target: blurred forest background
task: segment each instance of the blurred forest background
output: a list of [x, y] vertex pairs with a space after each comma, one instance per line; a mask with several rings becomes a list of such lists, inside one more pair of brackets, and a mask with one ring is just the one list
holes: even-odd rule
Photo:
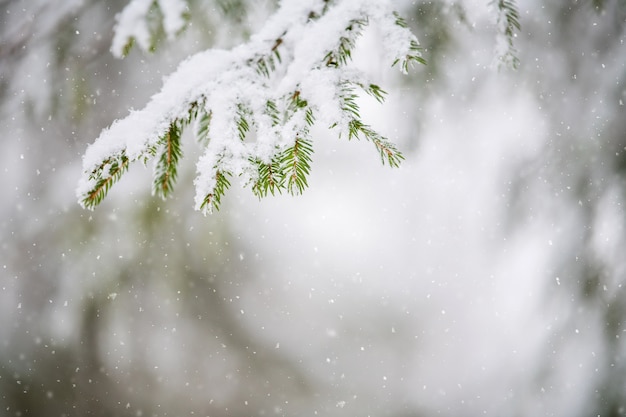
[[369, 143], [348, 143], [318, 128], [310, 188], [301, 197], [281, 196], [259, 200], [233, 185], [219, 213], [206, 217], [193, 210], [193, 181], [197, 148], [188, 137], [175, 196], [163, 202], [150, 196], [150, 168], [134, 167], [94, 213], [79, 208], [74, 194], [84, 151], [101, 130], [133, 108], [141, 108], [186, 55], [211, 47], [232, 48], [256, 31], [276, 7], [273, 1], [221, 0], [190, 1], [191, 26], [174, 42], [162, 42], [154, 55], [134, 50], [122, 61], [109, 54], [116, 14], [126, 5], [123, 0], [0, 0], [0, 194], [0, 414], [8, 416], [415, 416], [626, 416], [626, 236], [624, 231], [626, 194], [626, 4], [623, 0], [518, 1], [522, 28], [515, 41], [520, 63], [518, 71], [496, 67], [496, 16], [486, 1], [397, 1], [398, 7], [422, 43], [428, 64], [404, 76], [375, 64], [383, 47], [372, 28], [355, 58], [391, 94], [383, 106], [364, 104], [368, 121], [398, 144], [408, 158], [398, 171], [381, 166]]

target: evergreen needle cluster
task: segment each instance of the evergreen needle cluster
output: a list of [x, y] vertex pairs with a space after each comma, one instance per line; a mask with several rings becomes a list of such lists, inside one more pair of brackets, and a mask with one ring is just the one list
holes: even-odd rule
[[[266, 26], [248, 42], [230, 51], [210, 50], [188, 59], [166, 81], [161, 91], [153, 97], [146, 107], [113, 124], [87, 151], [83, 162], [85, 173], [77, 191], [81, 205], [92, 210], [101, 202], [113, 184], [118, 181], [131, 162], [154, 160], [153, 194], [165, 198], [172, 192], [177, 178], [177, 170], [183, 155], [181, 137], [186, 127], [193, 122], [196, 137], [204, 152], [197, 164], [196, 191], [196, 208], [206, 213], [219, 208], [223, 197], [233, 178], [240, 178], [259, 198], [278, 193], [300, 194], [307, 188], [313, 153], [312, 126], [318, 124], [337, 129], [340, 137], [367, 140], [373, 144], [383, 163], [397, 168], [404, 158], [396, 146], [362, 120], [357, 102], [360, 93], [369, 94], [382, 104], [386, 94], [382, 88], [368, 81], [362, 73], [350, 65], [356, 42], [368, 25], [375, 23], [388, 47], [389, 63], [406, 74], [412, 63], [424, 63], [417, 40], [401, 17], [393, 11], [389, 0], [334, 1], [318, 0], [294, 1], [285, 1]], [[134, 33], [130, 28], [118, 27], [122, 33]]]
[[501, 45], [499, 45], [497, 53], [500, 62], [515, 69], [519, 67], [520, 62], [517, 56], [517, 51], [514, 45], [515, 34], [521, 30], [520, 17], [516, 4], [513, 0], [494, 0], [491, 5], [495, 4], [498, 13], [497, 22]]

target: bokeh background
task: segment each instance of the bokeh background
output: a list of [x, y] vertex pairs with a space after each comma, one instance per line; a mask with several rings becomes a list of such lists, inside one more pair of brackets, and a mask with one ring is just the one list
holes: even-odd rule
[[100, 131], [133, 108], [141, 108], [183, 57], [202, 49], [237, 45], [261, 27], [276, 6], [273, 1], [191, 0], [191, 26], [174, 42], [162, 42], [154, 55], [135, 50], [122, 61], [109, 54], [115, 16], [126, 4], [120, 0], [0, 0], [0, 402], [0, 414], [8, 416], [461, 416], [626, 416], [626, 237], [624, 228], [626, 196], [626, 4], [623, 0], [518, 1], [522, 29], [514, 40], [521, 66], [516, 70], [498, 66], [496, 13], [487, 1], [397, 1], [397, 6], [420, 40], [428, 65], [415, 68], [408, 77], [379, 63], [385, 47], [371, 30], [363, 38], [354, 60], [390, 93], [383, 107], [363, 99], [364, 118], [398, 144], [408, 158], [398, 170], [382, 166], [371, 144], [341, 140], [321, 126], [315, 132], [315, 155], [309, 189], [301, 197], [277, 196], [260, 201], [235, 183], [223, 200], [221, 211], [206, 218], [193, 210], [193, 180], [198, 147], [186, 136], [185, 154], [173, 198], [163, 201], [150, 196], [150, 167], [134, 166], [94, 213], [79, 208], [74, 192], [81, 170], [81, 156]]

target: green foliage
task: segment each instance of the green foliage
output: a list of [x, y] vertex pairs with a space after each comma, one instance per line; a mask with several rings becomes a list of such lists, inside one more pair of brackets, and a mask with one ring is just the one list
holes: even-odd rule
[[209, 141], [209, 130], [212, 117], [212, 112], [210, 111], [206, 112], [202, 111], [199, 117], [197, 117], [196, 132], [196, 136], [199, 142], [204, 145], [208, 145]]
[[122, 50], [122, 57], [126, 57], [129, 54], [135, 43], [135, 38], [133, 37], [129, 37]]
[[349, 82], [345, 82], [341, 84], [340, 95], [342, 110], [348, 119], [346, 128], [348, 139], [359, 139], [364, 138], [374, 144], [381, 157], [382, 164], [388, 163], [392, 167], [398, 167], [405, 158], [393, 143], [375, 131], [368, 125], [363, 122], [360, 117], [360, 109], [356, 101], [358, 96], [355, 90], [357, 86], [380, 102], [384, 101], [385, 92], [379, 86], [372, 84], [366, 86]]
[[[426, 61], [422, 56], [422, 49], [414, 38], [410, 42], [409, 51], [405, 56], [396, 58], [392, 65], [393, 66], [399, 65], [400, 69], [403, 74], [407, 74], [412, 63], [416, 63], [426, 65]], [[396, 12], [394, 12], [395, 24], [400, 27], [404, 29], [408, 29], [408, 26], [405, 20]]]
[[269, 116], [272, 122], [272, 126], [276, 126], [280, 124], [280, 113], [276, 104], [273, 100], [267, 100], [265, 109], [265, 113]]
[[512, 0], [498, 0], [497, 5], [498, 9], [504, 13], [506, 21], [506, 26], [505, 33], [508, 38], [513, 38], [515, 31], [521, 31], [521, 26], [519, 21], [520, 17], [515, 2]]
[[276, 69], [277, 65], [281, 63], [281, 57], [279, 51], [279, 47], [283, 42], [282, 38], [278, 38], [271, 49], [271, 53], [266, 56], [260, 56], [256, 61], [256, 69], [257, 73], [264, 75], [266, 78], [270, 78], [271, 73]]
[[[260, 198], [278, 192], [286, 191], [292, 195], [301, 194], [308, 185], [307, 176], [310, 174], [313, 150], [312, 143], [309, 137], [309, 130], [315, 122], [314, 114], [307, 101], [302, 99], [300, 92], [296, 91], [289, 97], [290, 103], [287, 112], [287, 117], [293, 118], [302, 113], [304, 124], [295, 139], [294, 144], [283, 151], [277, 150], [275, 155], [269, 163], [264, 163], [257, 159], [253, 161], [257, 168], [257, 177], [252, 187], [253, 193]], [[275, 126], [280, 123], [280, 117], [275, 103], [269, 100], [266, 106], [267, 112]]]
[[98, 169], [93, 171], [89, 176], [89, 181], [95, 181], [90, 191], [85, 195], [81, 201], [82, 205], [87, 208], [92, 209], [99, 205], [107, 194], [113, 184], [117, 182], [128, 168], [130, 160], [127, 157], [123, 150], [119, 155], [106, 159]]
[[357, 38], [361, 35], [364, 28], [368, 24], [368, 20], [365, 18], [360, 18], [358, 19], [352, 19], [342, 35], [339, 39], [337, 48], [328, 52], [324, 58], [326, 66], [335, 67], [345, 66], [352, 59], [352, 51], [356, 45]]
[[458, 40], [464, 31], [472, 29], [472, 23], [468, 19], [465, 9], [460, 2], [449, 3], [445, 2], [419, 2], [415, 7], [410, 20], [412, 28], [424, 34], [420, 39], [420, 46], [428, 56], [428, 66], [422, 71], [414, 73], [411, 78], [404, 81], [416, 82], [416, 77], [423, 86], [419, 91], [426, 94], [439, 91], [438, 83], [432, 81], [443, 80], [441, 76], [445, 73], [444, 69], [448, 63], [447, 57], [459, 47]]
[[247, 14], [247, 6], [245, 1], [239, 0], [214, 0], [223, 15], [233, 19], [244, 20]]
[[258, 168], [258, 176], [252, 187], [253, 193], [260, 198], [266, 197], [270, 192], [273, 196], [277, 192], [281, 194], [285, 187], [285, 174], [283, 164], [283, 160], [278, 156], [272, 158], [271, 163], [264, 163], [258, 159], [254, 161]]
[[[154, 0], [151, 3], [146, 15], [143, 18], [143, 22], [146, 26], [149, 33], [149, 45], [141, 45], [139, 46], [145, 49], [145, 52], [154, 52], [157, 48], [157, 44], [167, 37], [173, 35], [177, 35], [184, 31], [187, 25], [183, 25], [176, 34], [167, 34], [163, 24], [164, 16], [158, 1]], [[124, 41], [122, 49], [118, 52], [121, 57], [126, 57], [135, 45], [139, 43], [135, 37], [131, 33]], [[188, 22], [191, 18], [189, 11], [181, 12], [181, 18]], [[120, 14], [123, 15], [124, 11]]]
[[206, 195], [201, 205], [200, 209], [206, 212], [212, 212], [213, 209], [218, 210], [221, 203], [221, 199], [225, 193], [225, 192], [231, 185], [228, 179], [232, 174], [227, 171], [217, 170], [215, 174], [215, 185], [212, 192]]
[[[161, 120], [169, 124], [161, 136], [148, 139], [143, 149], [135, 150], [131, 159], [124, 153], [105, 160], [91, 174], [87, 183], [81, 185], [80, 193], [83, 206], [92, 209], [102, 200], [113, 183], [117, 181], [132, 161], [155, 159], [152, 194], [166, 199], [176, 183], [178, 165], [182, 157], [181, 137], [185, 126], [195, 120], [196, 139], [206, 150], [198, 169], [196, 207], [206, 213], [218, 210], [232, 177], [240, 177], [259, 198], [278, 193], [301, 194], [307, 187], [312, 164], [313, 142], [310, 132], [319, 111], [332, 127], [337, 127], [341, 136], [351, 139], [364, 139], [374, 144], [383, 164], [398, 168], [404, 157], [394, 145], [362, 120], [357, 102], [360, 94], [366, 93], [382, 104], [387, 93], [379, 86], [366, 81], [364, 74], [347, 67], [358, 39], [371, 18], [362, 10], [337, 34], [337, 41], [311, 63], [310, 74], [299, 75], [291, 92], [276, 94], [275, 87], [288, 72], [294, 56], [292, 35], [287, 28], [279, 37], [258, 41], [247, 56], [239, 50], [233, 63], [220, 72], [208, 76], [218, 87], [222, 83], [238, 94], [227, 94], [219, 100], [212, 100], [213, 89], [189, 92], [189, 102], [175, 105], [177, 109], [164, 113]], [[377, 15], [371, 19], [384, 23], [387, 37], [401, 40], [394, 63], [405, 73], [413, 62], [424, 63], [416, 39], [406, 27], [406, 23], [398, 14]], [[320, 82], [319, 87], [330, 93], [325, 103], [316, 95], [307, 91]], [[310, 12], [309, 21], [323, 19], [334, 3], [327, 2], [320, 15]], [[235, 2], [222, 2], [222, 6], [237, 6]], [[329, 106], [338, 112], [320, 112]], [[230, 83], [240, 83], [240, 88], [231, 88]], [[237, 80], [237, 72], [241, 73], [242, 82]]]
[[366, 87], [362, 87], [366, 93], [375, 98], [378, 102], [382, 104], [384, 101], [387, 93], [377, 85], [373, 84], [370, 84]]
[[382, 164], [386, 162], [392, 167], [399, 167], [402, 160], [406, 158], [398, 151], [394, 144], [365, 124], [359, 119], [354, 119], [349, 122], [349, 138], [359, 138], [362, 136], [366, 139], [374, 144], [380, 155]]
[[[253, 193], [260, 198], [266, 197], [270, 192], [273, 196], [277, 192], [281, 194], [285, 187], [285, 179], [286, 177], [282, 160], [279, 154], [280, 150], [275, 150], [275, 155], [268, 164], [257, 158], [251, 162], [257, 167], [257, 176], [252, 186]], [[265, 114], [270, 118], [273, 127], [278, 126], [281, 121], [281, 116], [276, 103], [271, 99], [266, 102]]]
[[499, 12], [498, 23], [507, 44], [507, 50], [499, 57], [501, 62], [515, 69], [519, 67], [520, 62], [517, 56], [517, 51], [514, 45], [515, 34], [521, 30], [520, 15], [514, 0], [495, 0], [491, 2], [495, 4]]
[[241, 103], [237, 107], [235, 121], [239, 139], [244, 142], [246, 136], [250, 129], [250, 125], [248, 122], [248, 120], [252, 115], [251, 111], [243, 106]]
[[174, 122], [170, 127], [167, 133], [163, 136], [159, 142], [160, 149], [157, 152], [157, 162], [155, 169], [153, 184], [153, 194], [161, 197], [166, 198], [172, 190], [176, 180], [178, 163], [182, 155], [181, 140], [182, 128], [179, 123]]
[[311, 142], [305, 139], [297, 138], [294, 145], [281, 154], [281, 164], [286, 174], [287, 189], [290, 194], [301, 194], [308, 185], [307, 178], [310, 172], [311, 156], [313, 150]]

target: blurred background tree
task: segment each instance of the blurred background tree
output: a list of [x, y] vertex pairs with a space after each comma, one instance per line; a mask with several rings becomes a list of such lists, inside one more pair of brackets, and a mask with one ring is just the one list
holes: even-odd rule
[[[372, 65], [371, 76], [393, 86], [385, 108], [371, 107], [367, 119], [405, 150], [407, 158], [400, 171], [391, 171], [372, 162], [369, 146], [319, 139], [309, 190], [298, 198], [280, 196], [260, 201], [234, 188], [219, 213], [205, 217], [191, 210], [193, 169], [182, 170], [176, 196], [165, 201], [153, 198], [146, 186], [148, 170], [133, 169], [93, 214], [75, 204], [74, 187], [80, 172], [80, 156], [102, 129], [134, 107], [142, 107], [183, 57], [208, 47], [236, 45], [258, 29], [276, 6], [273, 2], [190, 1], [191, 26], [176, 40], [161, 43], [155, 55], [133, 51], [122, 61], [108, 53], [115, 17], [126, 2], [78, 0], [64, 2], [0, 0], [0, 114], [2, 161], [0, 321], [0, 408], [7, 416], [334, 415], [429, 416], [433, 415], [554, 416], [626, 415], [624, 248], [626, 52], [624, 42], [626, 7], [622, 1], [583, 1], [547, 5], [534, 0], [519, 5], [521, 30], [515, 40], [520, 64], [516, 72], [497, 67], [497, 14], [481, 2], [398, 1], [398, 6], [420, 40], [429, 64], [405, 79]], [[374, 36], [364, 38], [355, 60], [375, 61], [383, 46]]]

